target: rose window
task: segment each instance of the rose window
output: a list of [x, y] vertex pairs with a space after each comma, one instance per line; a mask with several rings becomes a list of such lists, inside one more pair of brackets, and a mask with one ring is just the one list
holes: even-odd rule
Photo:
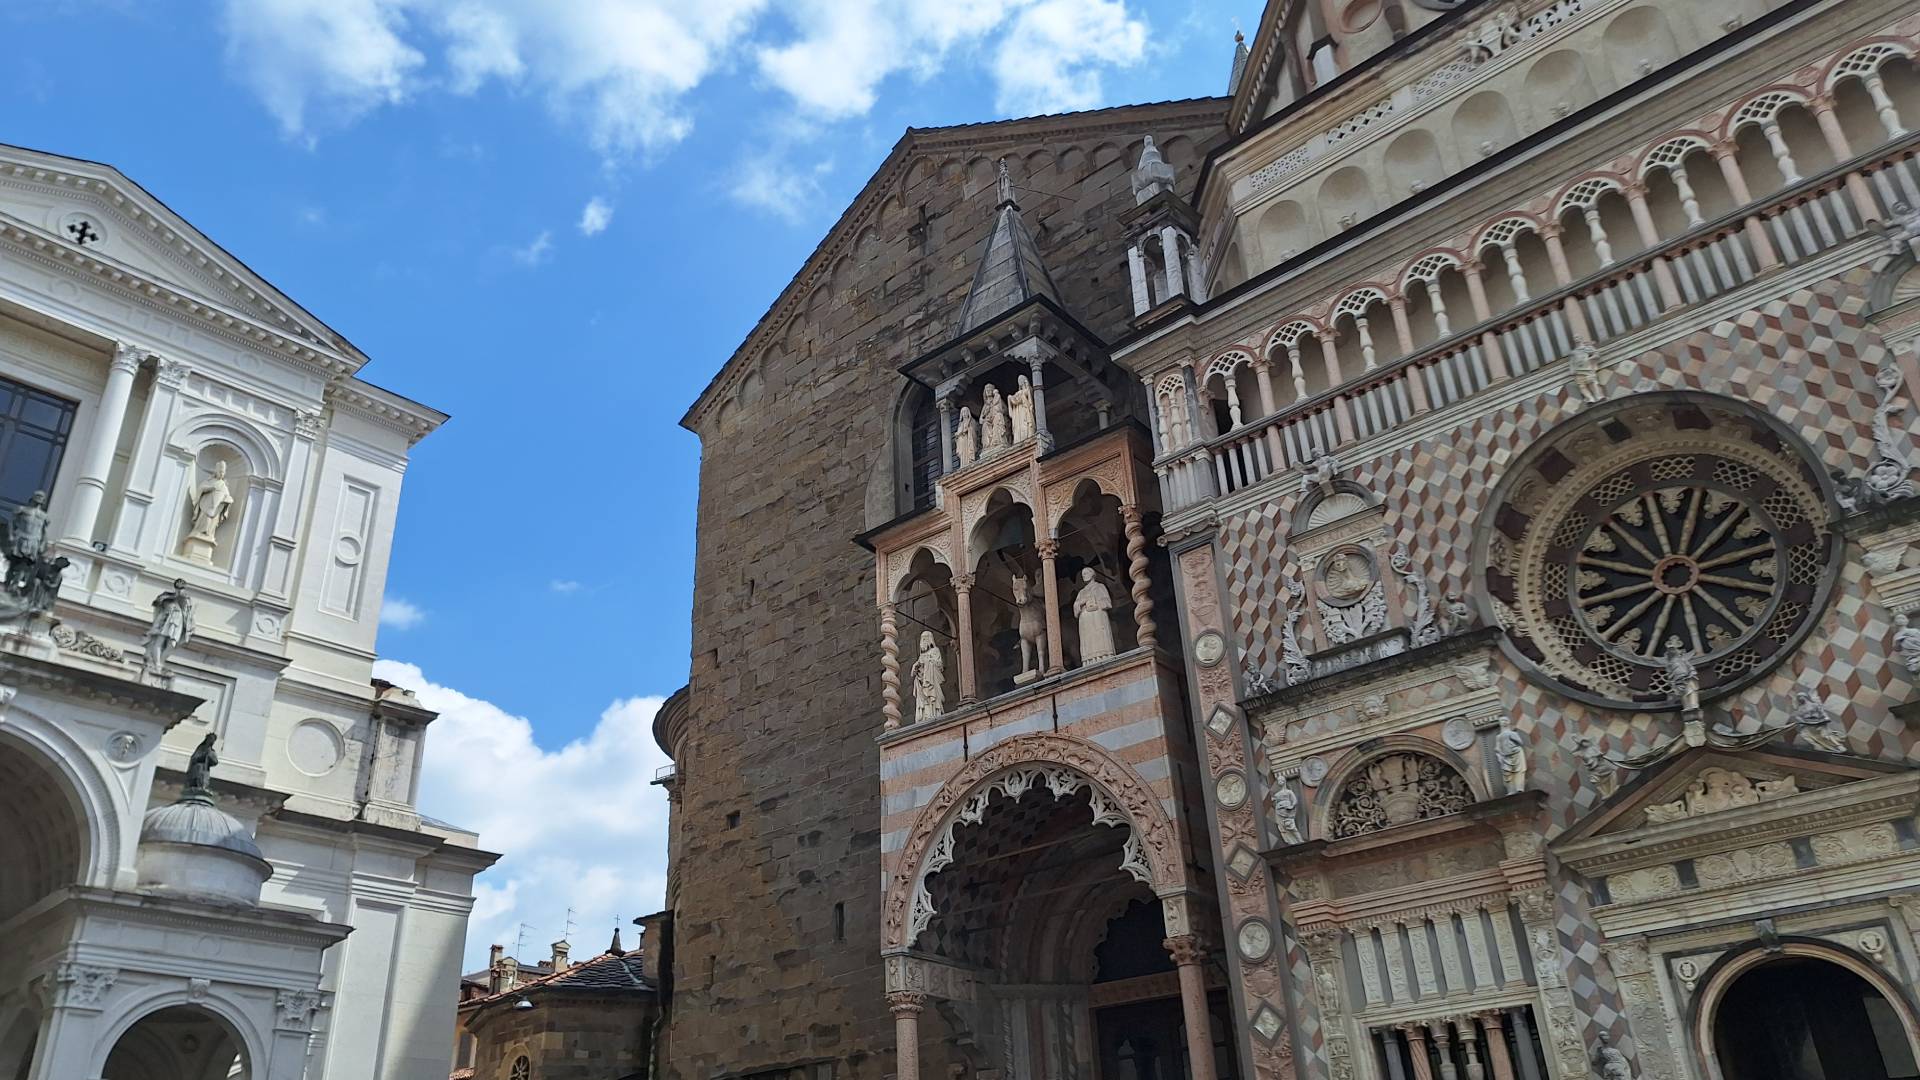
[[1791, 439], [1757, 418], [1677, 397], [1659, 404], [1630, 400], [1548, 437], [1505, 480], [1481, 545], [1493, 616], [1506, 631], [1509, 651], [1530, 673], [1581, 699], [1617, 707], [1660, 708], [1676, 704], [1661, 660], [1671, 650], [1694, 658], [1705, 697], [1728, 692], [1762, 674], [1798, 644], [1824, 604], [1838, 539], [1827, 529], [1827, 500], [1812, 466]]

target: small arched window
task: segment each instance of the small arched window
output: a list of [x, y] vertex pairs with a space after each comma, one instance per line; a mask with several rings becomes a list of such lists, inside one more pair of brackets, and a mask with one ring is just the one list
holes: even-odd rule
[[509, 1073], [509, 1080], [530, 1080], [532, 1073], [531, 1061], [527, 1055], [520, 1055], [514, 1060]]
[[930, 392], [918, 388], [911, 396], [908, 414], [909, 421], [907, 433], [911, 490], [909, 511], [918, 511], [933, 507], [935, 482], [942, 473], [942, 447], [938, 412]]

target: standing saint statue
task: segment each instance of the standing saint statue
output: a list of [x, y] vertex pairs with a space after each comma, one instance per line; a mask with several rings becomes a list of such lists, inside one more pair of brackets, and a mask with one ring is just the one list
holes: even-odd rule
[[981, 415], [980, 419], [982, 428], [981, 456], [984, 457], [1010, 446], [1012, 441], [1007, 411], [998, 388], [989, 383], [983, 391]]
[[215, 531], [230, 515], [234, 499], [226, 480], [226, 461], [217, 461], [209, 477], [197, 487], [194, 498], [192, 523], [188, 539], [202, 541], [209, 545], [216, 543]]
[[1303, 843], [1304, 839], [1298, 824], [1299, 797], [1290, 785], [1280, 784], [1274, 796], [1274, 810], [1282, 843], [1287, 844], [1296, 844]]
[[1601, 1080], [1634, 1080], [1630, 1063], [1623, 1053], [1610, 1045], [1609, 1037], [1604, 1031], [1599, 1034], [1599, 1045], [1593, 1057]]
[[920, 638], [920, 652], [910, 671], [915, 696], [915, 723], [922, 723], [935, 719], [944, 712], [944, 659], [932, 631], [923, 631]]
[[1098, 580], [1094, 567], [1085, 567], [1080, 574], [1084, 583], [1076, 595], [1073, 608], [1078, 623], [1081, 665], [1112, 657], [1117, 652], [1109, 613], [1112, 606], [1111, 595], [1106, 584]]
[[1920, 674], [1920, 629], [1912, 626], [1908, 614], [1895, 614], [1894, 622], [1896, 630], [1893, 636], [1893, 643], [1898, 657], [1910, 673]]
[[1701, 707], [1701, 680], [1691, 653], [1686, 649], [1678, 636], [1670, 636], [1666, 643], [1663, 663], [1670, 686], [1670, 693], [1679, 703], [1683, 713], [1698, 712]]
[[1528, 766], [1528, 755], [1525, 737], [1514, 727], [1510, 718], [1503, 717], [1495, 740], [1494, 749], [1508, 793], [1516, 793], [1525, 789]]
[[184, 580], [175, 579], [171, 590], [163, 592], [152, 602], [153, 615], [150, 626], [143, 638], [144, 655], [143, 668], [148, 674], [167, 675], [167, 662], [174, 650], [191, 639], [194, 629], [194, 608], [192, 599], [187, 593]]
[[1012, 444], [1017, 444], [1032, 436], [1035, 430], [1035, 421], [1032, 387], [1026, 374], [1018, 377], [1018, 388], [1009, 394], [1006, 400], [1010, 423], [1010, 436]]
[[207, 798], [211, 796], [210, 781], [211, 769], [219, 764], [219, 758], [215, 750], [216, 734], [209, 732], [198, 745], [191, 757], [186, 773], [186, 782], [182, 795], [183, 799], [196, 797]]
[[19, 507], [11, 518], [3, 552], [10, 560], [19, 559], [33, 560], [40, 556], [48, 539], [48, 515], [46, 510], [47, 498], [44, 491], [35, 491], [26, 503]]
[[971, 464], [978, 454], [980, 431], [979, 423], [969, 407], [961, 407], [955, 434], [955, 450], [958, 466], [963, 468]]

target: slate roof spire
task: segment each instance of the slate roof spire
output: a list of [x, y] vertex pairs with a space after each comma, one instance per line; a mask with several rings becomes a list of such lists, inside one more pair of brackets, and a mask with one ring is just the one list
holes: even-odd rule
[[1059, 293], [1038, 253], [1037, 244], [1021, 216], [1005, 158], [999, 162], [997, 192], [998, 202], [993, 230], [982, 251], [981, 259], [960, 316], [959, 334], [965, 335], [1039, 294], [1058, 303]]

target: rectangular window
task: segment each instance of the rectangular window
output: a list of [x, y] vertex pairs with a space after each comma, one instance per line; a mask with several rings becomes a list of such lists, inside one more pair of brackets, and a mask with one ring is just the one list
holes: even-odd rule
[[37, 491], [50, 492], [71, 430], [76, 407], [74, 403], [0, 376], [0, 512], [9, 515]]

